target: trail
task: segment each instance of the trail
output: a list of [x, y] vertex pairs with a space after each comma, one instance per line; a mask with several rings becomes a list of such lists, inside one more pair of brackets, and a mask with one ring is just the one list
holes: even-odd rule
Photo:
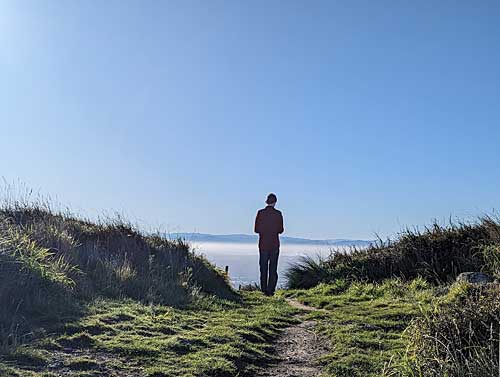
[[[278, 359], [277, 363], [264, 370], [256, 375], [258, 377], [269, 377], [273, 376], [286, 377], [315, 377], [321, 375], [321, 366], [317, 363], [317, 359], [322, 355], [328, 352], [326, 345], [315, 335], [314, 329], [317, 321], [311, 320], [305, 320], [298, 324], [287, 328], [280, 336], [275, 344], [274, 350]], [[288, 304], [296, 308], [307, 312], [316, 311], [325, 311], [304, 305], [294, 300], [287, 299]]]

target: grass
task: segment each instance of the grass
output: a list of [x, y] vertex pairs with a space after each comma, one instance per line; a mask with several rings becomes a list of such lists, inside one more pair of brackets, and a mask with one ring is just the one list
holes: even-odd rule
[[320, 330], [332, 341], [333, 351], [326, 359], [328, 372], [333, 376], [365, 376], [448, 377], [489, 377], [500, 374], [500, 293], [498, 283], [483, 286], [451, 285], [460, 272], [481, 271], [500, 277], [500, 222], [496, 219], [486, 216], [473, 224], [459, 223], [443, 227], [437, 224], [422, 231], [405, 229], [395, 241], [380, 242], [365, 249], [334, 253], [328, 259], [318, 260], [307, 258], [290, 268], [287, 274], [289, 288], [296, 288], [286, 295], [294, 295], [303, 302], [328, 309], [322, 316]]
[[391, 375], [396, 376], [426, 376], [430, 377], [449, 376], [464, 377], [468, 376], [483, 377], [500, 376], [500, 285], [491, 284], [487, 285], [473, 285], [466, 283], [457, 283], [452, 286], [447, 294], [435, 300], [433, 310], [412, 323], [408, 330], [408, 347], [405, 357]]
[[[55, 211], [47, 201], [10, 201], [0, 206], [0, 376], [50, 377], [64, 375], [86, 377], [106, 375], [137, 376], [250, 376], [273, 361], [272, 343], [282, 329], [295, 322], [295, 311], [281, 298], [266, 298], [249, 285], [244, 292], [234, 292], [224, 273], [190, 250], [182, 240], [171, 240], [160, 234], [146, 234], [121, 219], [92, 222], [65, 211]], [[500, 276], [500, 225], [497, 220], [486, 217], [472, 224], [435, 225], [422, 231], [406, 230], [394, 241], [380, 242], [362, 250], [334, 254], [327, 260], [306, 259], [288, 271], [289, 290], [279, 294], [322, 309], [307, 315], [317, 320], [317, 332], [331, 343], [331, 351], [321, 359], [328, 376], [469, 377], [489, 377], [499, 370], [500, 317], [500, 291], [496, 284], [477, 287], [462, 284], [448, 285], [459, 272], [478, 270]]]
[[160, 234], [145, 234], [131, 224], [119, 218], [93, 222], [73, 215], [67, 210], [53, 210], [50, 202], [41, 199], [31, 200], [6, 200], [0, 207], [0, 352], [9, 352], [22, 344], [30, 341], [45, 331], [55, 331], [69, 319], [82, 315], [88, 303], [100, 297], [111, 299], [133, 299], [143, 303], [185, 306], [204, 296], [214, 296], [229, 300], [240, 300], [239, 295], [231, 288], [226, 275], [202, 257], [193, 253], [183, 240], [171, 240]]
[[394, 240], [376, 243], [365, 249], [353, 249], [347, 252], [334, 251], [329, 259], [317, 260], [307, 258], [290, 268], [287, 272], [288, 287], [293, 289], [313, 287], [322, 282], [331, 282], [337, 279], [377, 282], [394, 277], [410, 280], [420, 277], [437, 284], [452, 282], [460, 272], [482, 271], [492, 274], [498, 273], [500, 262], [500, 253], [496, 247], [500, 242], [500, 224], [497, 218], [484, 217], [473, 223], [451, 223], [447, 226], [435, 224], [421, 231], [417, 229], [406, 229]]
[[247, 292], [242, 303], [212, 298], [206, 298], [185, 308], [161, 305], [146, 305], [133, 301], [100, 300], [88, 306], [86, 315], [75, 321], [66, 324], [64, 331], [45, 337], [20, 348], [15, 352], [2, 358], [0, 369], [7, 376], [42, 376], [46, 373], [96, 376], [108, 373], [119, 373], [132, 376], [250, 376], [260, 367], [273, 360], [271, 349], [272, 340], [279, 334], [280, 330], [295, 322], [294, 315], [296, 311], [279, 298], [268, 298], [257, 292]]
[[317, 331], [331, 343], [331, 352], [323, 357], [321, 361], [325, 364], [325, 373], [329, 376], [371, 377], [383, 375], [393, 362], [404, 354], [406, 345], [403, 333], [412, 320], [430, 308], [434, 292], [428, 283], [421, 279], [417, 279], [409, 283], [405, 283], [398, 279], [392, 279], [379, 284], [363, 283], [349, 283], [344, 280], [338, 280], [329, 284], [321, 284], [308, 290], [290, 290], [283, 293], [286, 297], [296, 298], [299, 302], [322, 309], [309, 315], [318, 321]]
[[250, 376], [261, 366], [273, 361], [271, 343], [283, 328], [295, 322], [295, 310], [282, 299], [264, 297], [258, 292], [237, 293], [231, 288], [226, 275], [203, 258], [193, 253], [182, 240], [170, 240], [162, 234], [146, 234], [120, 218], [94, 222], [76, 216], [67, 211], [53, 210], [50, 201], [7, 200], [0, 208], [0, 376], [94, 376], [109, 375], [136, 376]]

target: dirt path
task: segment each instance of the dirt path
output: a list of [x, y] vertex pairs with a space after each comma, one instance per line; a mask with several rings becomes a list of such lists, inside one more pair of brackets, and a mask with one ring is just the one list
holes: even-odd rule
[[298, 309], [309, 312], [313, 311], [322, 312], [326, 312], [328, 311], [324, 309], [320, 309], [305, 305], [295, 300], [291, 299], [286, 299], [287, 303], [291, 306]]
[[[281, 334], [276, 343], [275, 348], [275, 352], [278, 358], [278, 362], [257, 375], [257, 377], [315, 377], [321, 375], [321, 368], [316, 361], [321, 355], [325, 354], [328, 350], [324, 343], [318, 338], [314, 332], [314, 327], [317, 321], [309, 320], [305, 320], [298, 324], [290, 327]], [[304, 305], [294, 300], [286, 300], [290, 305], [304, 311], [319, 311], [317, 309]]]

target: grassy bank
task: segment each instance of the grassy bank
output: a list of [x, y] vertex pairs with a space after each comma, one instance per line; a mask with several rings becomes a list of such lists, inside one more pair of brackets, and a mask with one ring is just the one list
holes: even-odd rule
[[407, 330], [407, 351], [400, 363], [393, 368], [391, 375], [404, 377], [419, 376], [433, 377], [448, 376], [464, 377], [468, 376], [483, 377], [500, 376], [500, 285], [496, 284], [482, 285], [473, 285], [465, 283], [458, 283], [451, 286], [447, 294], [434, 300], [433, 310], [416, 319]]
[[410, 280], [420, 277], [436, 284], [451, 283], [459, 273], [470, 271], [483, 271], [491, 274], [500, 273], [500, 255], [496, 246], [500, 245], [500, 223], [496, 218], [485, 217], [474, 223], [459, 223], [443, 226], [436, 224], [423, 230], [408, 229], [400, 233], [396, 239], [376, 243], [365, 249], [353, 249], [347, 252], [334, 251], [330, 258], [322, 260], [306, 259], [288, 270], [287, 275], [289, 288], [309, 288], [321, 283], [333, 282], [337, 279], [377, 282], [394, 277]]
[[79, 218], [66, 211], [54, 211], [45, 202], [26, 202], [12, 201], [0, 208], [0, 351], [6, 352], [37, 337], [39, 333], [56, 330], [69, 318], [84, 314], [87, 304], [98, 298], [115, 299], [132, 299], [145, 304], [159, 304], [185, 306], [201, 297], [212, 296], [228, 300], [239, 300], [238, 294], [231, 288], [226, 276], [202, 257], [194, 254], [182, 240], [172, 241], [159, 234], [144, 234], [130, 224], [120, 219], [94, 222]]
[[459, 272], [480, 271], [500, 278], [500, 225], [497, 219], [486, 217], [473, 224], [451, 224], [447, 227], [435, 225], [422, 231], [406, 230], [394, 240], [375, 244], [367, 249], [333, 253], [327, 260], [306, 259], [288, 270], [288, 284], [291, 289], [286, 295], [296, 297], [301, 301], [327, 310], [321, 313], [319, 331], [332, 341], [333, 352], [325, 358], [328, 374], [332, 376], [373, 376], [436, 377], [440, 376], [457, 377], [467, 376], [486, 377], [497, 376], [500, 370], [500, 289], [498, 284], [473, 285], [466, 283], [453, 283]]
[[259, 366], [264, 366], [272, 360], [271, 344], [282, 328], [294, 322], [294, 311], [284, 300], [267, 298], [256, 292], [245, 293], [242, 303], [212, 298], [206, 298], [181, 309], [163, 305], [144, 305], [135, 301], [99, 300], [89, 305], [81, 318], [69, 321], [60, 332], [42, 338], [18, 348], [15, 352], [3, 355], [0, 362], [0, 375], [5, 376], [58, 376], [62, 375], [79, 376], [170, 376], [174, 377], [203, 376], [251, 376]]
[[119, 218], [96, 222], [77, 217], [67, 211], [55, 211], [47, 201], [11, 201], [0, 207], [0, 376], [7, 376], [156, 376], [250, 376], [259, 368], [272, 361], [272, 342], [282, 329], [294, 322], [294, 311], [284, 300], [267, 298], [256, 292], [240, 293], [232, 289], [225, 274], [202, 257], [193, 253], [182, 240], [171, 240], [159, 234], [146, 234]]
[[351, 283], [341, 280], [328, 284], [321, 284], [312, 289], [284, 291], [284, 295], [296, 299], [302, 303], [323, 309], [310, 315], [318, 321], [317, 331], [331, 343], [331, 352], [322, 358], [328, 376], [347, 376], [358, 377], [380, 376], [388, 370], [391, 363], [404, 353], [406, 346], [403, 333], [412, 320], [428, 310], [433, 296], [433, 288], [421, 278], [407, 284], [398, 279], [386, 281], [380, 284], [360, 283]]

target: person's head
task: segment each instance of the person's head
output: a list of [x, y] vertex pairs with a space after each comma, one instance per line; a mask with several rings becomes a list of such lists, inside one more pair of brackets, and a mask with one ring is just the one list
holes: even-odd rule
[[267, 197], [266, 202], [266, 204], [270, 206], [274, 206], [276, 204], [277, 200], [277, 198], [275, 194], [274, 193], [270, 193]]

